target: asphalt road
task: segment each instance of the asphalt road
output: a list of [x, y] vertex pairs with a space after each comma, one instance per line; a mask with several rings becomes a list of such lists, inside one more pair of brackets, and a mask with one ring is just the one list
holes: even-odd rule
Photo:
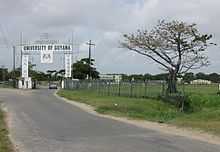
[[10, 131], [15, 144], [19, 145], [20, 152], [220, 152], [220, 146], [210, 144], [182, 137], [165, 134], [146, 129], [139, 128], [135, 126], [96, 116], [87, 113], [67, 103], [56, 98], [51, 90], [43, 89], [32, 91], [8, 90], [0, 89], [0, 100], [4, 101], [8, 109], [10, 121]]

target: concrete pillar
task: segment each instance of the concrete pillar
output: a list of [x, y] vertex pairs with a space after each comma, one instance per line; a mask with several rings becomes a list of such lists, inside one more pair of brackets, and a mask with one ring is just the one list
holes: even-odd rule
[[62, 80], [61, 83], [61, 88], [64, 89], [64, 80]]
[[22, 81], [23, 80], [19, 80], [18, 83], [18, 88], [21, 89], [23, 88]]

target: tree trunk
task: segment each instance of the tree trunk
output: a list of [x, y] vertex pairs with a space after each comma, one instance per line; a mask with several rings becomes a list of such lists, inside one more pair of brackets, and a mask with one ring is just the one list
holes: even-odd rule
[[168, 80], [168, 84], [167, 93], [172, 94], [173, 93], [177, 93], [177, 89], [176, 85], [177, 83], [176, 72], [173, 70], [172, 69], [169, 73]]

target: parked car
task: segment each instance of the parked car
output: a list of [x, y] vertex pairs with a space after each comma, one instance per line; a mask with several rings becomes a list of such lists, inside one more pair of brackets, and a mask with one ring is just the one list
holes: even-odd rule
[[49, 83], [49, 89], [57, 89], [58, 87], [59, 86], [55, 83]]

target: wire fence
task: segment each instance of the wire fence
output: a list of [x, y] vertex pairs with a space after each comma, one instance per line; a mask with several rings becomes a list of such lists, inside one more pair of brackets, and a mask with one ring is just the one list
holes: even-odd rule
[[0, 88], [13, 88], [14, 84], [13, 81], [0, 81]]
[[[159, 96], [163, 96], [167, 93], [166, 91], [167, 85], [166, 81], [132, 81], [128, 82], [124, 81], [118, 82], [118, 83], [110, 81], [103, 81], [99, 80], [93, 81], [82, 81], [66, 80], [65, 83], [65, 89], [76, 90], [84, 90], [96, 92], [101, 95], [116, 96], [130, 97], [141, 98], [156, 98]], [[201, 94], [217, 94], [219, 87], [218, 89], [218, 84], [177, 84], [178, 92], [182, 95], [194, 93]]]

